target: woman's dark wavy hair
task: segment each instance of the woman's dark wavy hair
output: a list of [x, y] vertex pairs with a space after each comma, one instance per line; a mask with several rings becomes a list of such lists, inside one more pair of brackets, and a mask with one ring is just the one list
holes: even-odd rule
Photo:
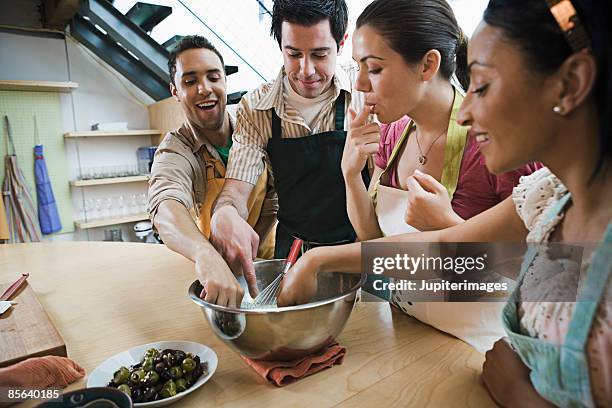
[[469, 75], [467, 67], [467, 57], [468, 39], [459, 26], [451, 8], [445, 0], [376, 0], [369, 4], [358, 18], [356, 24], [357, 29], [366, 25], [371, 27], [386, 40], [387, 44], [396, 52], [402, 55], [405, 61], [411, 64], [420, 61], [427, 52], [433, 49], [439, 50], [441, 57], [440, 72], [445, 78], [450, 79], [454, 73], [465, 91], [469, 86]]
[[[507, 39], [522, 50], [527, 66], [536, 71], [545, 74], [553, 73], [573, 52], [544, 0], [491, 0], [484, 14], [484, 21], [489, 25], [501, 29]], [[612, 33], [609, 27], [612, 15], [612, 0], [571, 0], [591, 40], [591, 51], [597, 62], [597, 75], [592, 94], [598, 110], [599, 134], [599, 153], [593, 177], [601, 170], [606, 160], [612, 158], [612, 149], [610, 143], [612, 135], [612, 84], [611, 79]]]
[[328, 20], [330, 24], [331, 33], [336, 42], [338, 49], [343, 38], [347, 30], [348, 20], [348, 8], [345, 0], [274, 0], [272, 15], [271, 34], [277, 41], [280, 47], [282, 36], [282, 23], [285, 21], [307, 27], [317, 24], [323, 20]]

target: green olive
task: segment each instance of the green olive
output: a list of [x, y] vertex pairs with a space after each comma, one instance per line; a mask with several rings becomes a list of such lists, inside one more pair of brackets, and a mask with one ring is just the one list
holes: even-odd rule
[[172, 366], [170, 369], [170, 375], [172, 379], [177, 379], [181, 377], [182, 377], [183, 373], [180, 367], [178, 366]]
[[173, 380], [168, 380], [164, 385], [161, 391], [161, 395], [163, 398], [167, 398], [176, 395], [177, 392], [176, 385]]
[[190, 372], [194, 370], [196, 366], [196, 361], [195, 363], [194, 359], [188, 357], [184, 359], [182, 363], [182, 367], [185, 372]]
[[175, 381], [177, 394], [179, 392], [185, 391], [187, 388], [187, 381], [183, 378], [181, 378]]
[[145, 375], [146, 375], [144, 370], [136, 370], [131, 374], [130, 378], [132, 382], [137, 383], [141, 382], [144, 379]]
[[142, 367], [144, 371], [151, 371], [153, 368], [153, 357], [147, 357], [144, 359], [143, 366], [144, 367]]
[[146, 374], [145, 379], [146, 380], [150, 380], [150, 384], [152, 385], [156, 385], [159, 381], [160, 376], [159, 375], [157, 372], [153, 371], [150, 371]]
[[129, 396], [131, 396], [131, 391], [130, 387], [126, 384], [121, 384], [120, 386], [119, 384], [118, 390], [119, 390], [123, 392]]
[[119, 370], [117, 370], [114, 374], [113, 380], [115, 384], [120, 385], [126, 383], [130, 377], [130, 373], [128, 369], [127, 368], [122, 366]]

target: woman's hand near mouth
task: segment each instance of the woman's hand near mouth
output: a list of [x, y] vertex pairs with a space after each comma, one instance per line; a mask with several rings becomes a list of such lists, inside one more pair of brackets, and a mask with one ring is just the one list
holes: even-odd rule
[[362, 170], [365, 166], [369, 156], [378, 152], [380, 137], [380, 126], [376, 123], [368, 123], [368, 117], [371, 113], [372, 107], [367, 104], [362, 111], [357, 114], [355, 111], [349, 108], [350, 119], [348, 132], [343, 153], [341, 165], [345, 179], [349, 179], [359, 177]]

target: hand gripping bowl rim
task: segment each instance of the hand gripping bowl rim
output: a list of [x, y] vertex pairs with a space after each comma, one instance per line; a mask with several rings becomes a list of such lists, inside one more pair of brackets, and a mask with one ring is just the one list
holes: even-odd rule
[[[206, 307], [217, 311], [237, 313], [255, 314], [279, 313], [283, 312], [301, 310], [305, 310], [317, 307], [323, 305], [336, 302], [336, 301], [349, 296], [354, 293], [365, 284], [367, 276], [363, 271], [360, 274], [360, 279], [355, 285], [338, 295], [330, 298], [299, 305], [271, 308], [270, 307], [242, 309], [216, 305], [205, 301], [199, 297], [199, 296], [194, 289], [198, 286], [202, 287], [197, 279], [189, 286], [188, 293], [191, 300], [199, 306]], [[279, 261], [279, 259], [271, 259], [273, 260], [258, 261], [258, 263], [263, 263]]]

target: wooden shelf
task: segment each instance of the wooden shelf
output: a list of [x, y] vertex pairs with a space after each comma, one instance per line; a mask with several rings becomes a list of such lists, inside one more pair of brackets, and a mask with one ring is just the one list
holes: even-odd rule
[[157, 136], [161, 135], [161, 131], [152, 129], [147, 130], [139, 130], [117, 131], [108, 132], [104, 131], [90, 131], [70, 132], [64, 133], [64, 139], [75, 138], [102, 137], [115, 137], [138, 136]]
[[77, 88], [79, 83], [71, 82], [63, 82], [41, 81], [8, 80], [0, 80], [0, 90], [5, 91], [23, 91], [46, 92], [59, 92], [68, 93]]
[[126, 216], [108, 219], [101, 219], [89, 221], [75, 221], [75, 227], [79, 229], [87, 229], [106, 226], [113, 225], [135, 222], [139, 221], [148, 220], [150, 216], [146, 213], [140, 213]]
[[140, 175], [136, 176], [107, 178], [98, 179], [80, 180], [70, 181], [70, 185], [73, 187], [94, 186], [101, 185], [115, 184], [135, 182], [148, 181], [150, 177], [147, 175]]

